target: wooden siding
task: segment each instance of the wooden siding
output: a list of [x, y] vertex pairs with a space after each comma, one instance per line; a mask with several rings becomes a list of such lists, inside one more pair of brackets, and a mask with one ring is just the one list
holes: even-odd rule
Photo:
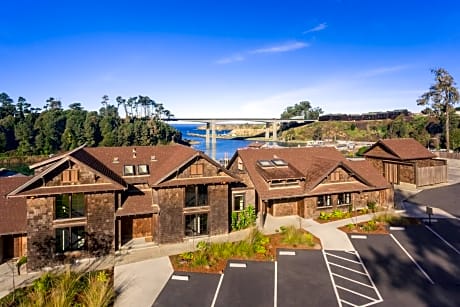
[[417, 187], [447, 182], [447, 165], [440, 166], [422, 167], [416, 169], [416, 183], [415, 183]]

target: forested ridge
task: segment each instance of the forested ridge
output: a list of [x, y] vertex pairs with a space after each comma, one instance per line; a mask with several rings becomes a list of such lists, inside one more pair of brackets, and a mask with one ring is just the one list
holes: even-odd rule
[[[34, 108], [24, 97], [19, 97], [15, 100], [6, 93], [0, 93], [0, 155], [16, 155], [20, 156], [37, 155], [47, 155], [62, 151], [70, 150], [84, 144], [91, 147], [102, 146], [154, 145], [182, 141], [181, 133], [166, 123], [163, 119], [173, 116], [162, 104], [158, 103], [146, 96], [137, 96], [126, 99], [120, 96], [116, 97], [114, 105], [107, 95], [103, 96], [101, 101], [102, 107], [97, 111], [86, 111], [80, 102], [71, 103], [66, 110], [62, 106], [62, 102], [52, 97], [46, 100], [46, 104], [41, 108]], [[119, 110], [123, 111], [125, 116], [120, 117]]]

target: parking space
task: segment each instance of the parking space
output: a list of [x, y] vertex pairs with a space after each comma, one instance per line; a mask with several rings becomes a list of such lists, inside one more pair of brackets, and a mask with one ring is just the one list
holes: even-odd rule
[[430, 298], [430, 293], [433, 289], [433, 285], [419, 269], [416, 264], [411, 260], [389, 235], [368, 235], [365, 239], [361, 238], [357, 239], [351, 237], [352, 243], [356, 250], [359, 254], [362, 261], [379, 291], [383, 299], [382, 306], [426, 306]]
[[337, 296], [341, 306], [369, 306], [381, 302], [382, 299], [378, 290], [375, 286], [359, 256], [355, 251], [341, 251], [325, 250], [324, 255]]
[[[183, 272], [174, 272], [154, 303], [153, 306], [158, 307], [196, 306], [211, 306], [217, 288], [221, 277], [221, 274], [210, 274]], [[131, 303], [135, 305], [136, 301]]]
[[[227, 265], [221, 285], [214, 306], [270, 306], [274, 306], [275, 284], [275, 262], [240, 261], [230, 260]], [[198, 305], [202, 307], [207, 305]]]
[[327, 268], [322, 251], [318, 250], [307, 251], [303, 250], [278, 250], [277, 265], [277, 296], [278, 306], [338, 306], [337, 300]]
[[435, 232], [435, 235], [438, 235], [448, 243], [454, 247], [458, 251], [460, 251], [460, 220], [456, 219], [438, 219], [437, 222], [432, 223], [431, 225], [426, 225], [430, 228], [427, 228]]

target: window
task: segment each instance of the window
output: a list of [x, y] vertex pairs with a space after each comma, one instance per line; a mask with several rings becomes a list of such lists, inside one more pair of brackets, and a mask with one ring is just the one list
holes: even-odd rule
[[140, 164], [142, 165], [138, 165], [138, 174], [141, 175], [145, 175], [149, 174], [149, 169], [148, 165], [144, 164]]
[[240, 211], [245, 209], [245, 195], [243, 194], [235, 194], [233, 197], [233, 211]]
[[197, 214], [185, 215], [185, 236], [192, 236], [207, 235], [208, 233], [208, 222], [207, 224], [208, 214], [206, 213], [199, 213], [201, 214]]
[[134, 176], [135, 174], [135, 170], [134, 165], [124, 165], [123, 171], [123, 175], [126, 176]]
[[332, 206], [331, 195], [320, 195], [322, 196], [318, 196], [317, 201], [317, 207], [328, 207]]
[[340, 173], [336, 171], [336, 172], [331, 173], [331, 181], [340, 181]]
[[74, 183], [78, 182], [78, 169], [66, 169], [68, 170], [64, 170], [62, 174], [62, 182], [65, 183]]
[[204, 171], [204, 165], [202, 164], [195, 164], [191, 165], [191, 174], [192, 176], [203, 175]]
[[203, 185], [197, 185], [195, 186], [186, 186], [185, 191], [185, 207], [207, 206], [207, 186]]
[[68, 251], [76, 250], [80, 250], [84, 249], [85, 245], [85, 230], [84, 226], [76, 226], [78, 227], [73, 227], [59, 228], [55, 230], [56, 238], [55, 236], [56, 242], [56, 252], [60, 253]]
[[275, 166], [288, 166], [288, 163], [282, 159], [273, 159], [272, 162]]
[[338, 195], [338, 205], [349, 204], [351, 203], [351, 193], [343, 193]]
[[243, 162], [240, 158], [238, 158], [237, 165], [237, 169], [240, 171], [244, 171], [244, 167]]
[[55, 219], [61, 219], [76, 218], [85, 216], [85, 201], [83, 193], [78, 193], [76, 194], [65, 194], [57, 195], [55, 199]]
[[258, 160], [257, 162], [259, 166], [263, 167], [261, 168], [273, 167], [274, 165], [272, 161], [268, 160]]

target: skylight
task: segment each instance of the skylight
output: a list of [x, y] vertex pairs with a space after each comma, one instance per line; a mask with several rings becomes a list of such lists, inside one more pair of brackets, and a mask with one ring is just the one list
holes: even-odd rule
[[277, 166], [288, 166], [288, 163], [282, 159], [274, 159], [270, 161], [272, 162], [272, 163]]
[[262, 167], [273, 167], [274, 165], [272, 161], [268, 160], [258, 160], [257, 163]]

